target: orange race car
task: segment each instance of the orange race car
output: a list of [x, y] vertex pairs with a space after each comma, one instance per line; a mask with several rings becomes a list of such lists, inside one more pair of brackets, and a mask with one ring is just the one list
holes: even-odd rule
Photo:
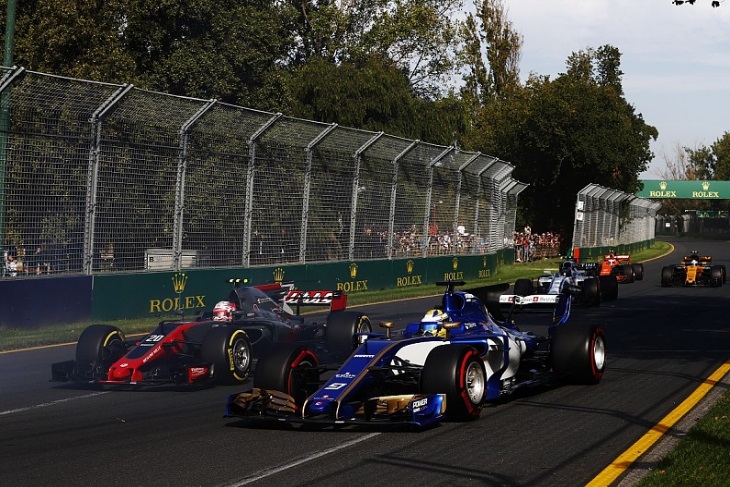
[[631, 264], [630, 255], [618, 255], [611, 252], [604, 256], [604, 260], [600, 265], [599, 276], [605, 276], [614, 275], [618, 283], [631, 283], [637, 280], [643, 280], [644, 274], [643, 264]]

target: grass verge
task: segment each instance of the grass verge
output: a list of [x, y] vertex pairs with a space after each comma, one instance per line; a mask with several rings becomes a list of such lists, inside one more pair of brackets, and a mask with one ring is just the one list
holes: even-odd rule
[[723, 487], [729, 485], [730, 479], [730, 392], [726, 392], [710, 410], [688, 432], [675, 448], [666, 455], [650, 473], [637, 483], [636, 487], [699, 486], [708, 487], [712, 486]]

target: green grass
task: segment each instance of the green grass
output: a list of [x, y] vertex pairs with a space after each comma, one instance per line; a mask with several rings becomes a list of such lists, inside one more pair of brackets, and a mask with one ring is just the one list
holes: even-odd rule
[[730, 390], [709, 410], [707, 414], [692, 427], [688, 433], [668, 455], [645, 477], [637, 483], [637, 487], [696, 486], [710, 487], [714, 486], [721, 487], [727, 486], [730, 481]]
[[[0, 351], [5, 351], [75, 342], [83, 329], [91, 323], [84, 323], [60, 324], [32, 329], [0, 327]], [[482, 286], [504, 282], [514, 282], [517, 278], [528, 277], [533, 278], [542, 275], [545, 270], [557, 271], [561, 259], [547, 259], [539, 261], [500, 266], [492, 278], [475, 281], [469, 284]], [[348, 294], [348, 305], [353, 306], [370, 303], [397, 300], [436, 295], [442, 293], [443, 289], [431, 284], [421, 286]], [[128, 335], [147, 333], [156, 325], [160, 317], [108, 321], [107, 323], [118, 327]], [[632, 261], [637, 262], [665, 254], [671, 247], [668, 243], [657, 241], [652, 248], [632, 255]], [[173, 314], [166, 319], [176, 319]]]

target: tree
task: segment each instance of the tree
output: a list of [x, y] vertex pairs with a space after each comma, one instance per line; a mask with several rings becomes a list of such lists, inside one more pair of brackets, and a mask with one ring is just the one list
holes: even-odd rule
[[484, 144], [485, 134], [490, 132], [491, 128], [484, 111], [490, 104], [498, 103], [498, 99], [519, 96], [519, 61], [521, 56], [522, 38], [513, 28], [512, 23], [508, 20], [502, 0], [481, 0], [476, 3], [476, 15], [469, 14], [461, 26], [460, 33], [462, 44], [459, 54], [460, 63], [464, 68], [463, 85], [460, 91], [468, 121], [462, 136], [463, 145], [470, 149], [488, 151], [488, 146]]
[[292, 12], [274, 0], [257, 0], [242, 2], [231, 0], [181, 2], [177, 0], [110, 0], [103, 2], [92, 0], [50, 0], [43, 2], [19, 2], [16, 18], [16, 63], [28, 69], [59, 75], [117, 83], [131, 83], [141, 88], [184, 96], [212, 98], [262, 109], [282, 109], [287, 107], [286, 90], [282, 88], [285, 78], [282, 61], [293, 46], [289, 19]]
[[[696, 0], [672, 0], [672, 4], [678, 6], [686, 4], [693, 5], [695, 4]], [[713, 0], [709, 3], [713, 8], [717, 8], [721, 6], [719, 5], [725, 1], [723, 0]]]
[[461, 0], [366, 0], [354, 2], [290, 0], [286, 4], [295, 12], [293, 19], [293, 35], [297, 42], [288, 60], [294, 68], [301, 67], [311, 59], [322, 59], [335, 65], [342, 62], [363, 63], [375, 56], [383, 60], [388, 60], [405, 73], [414, 91], [423, 96], [438, 97], [456, 70], [452, 53], [456, 43], [457, 21], [454, 14], [461, 5]]
[[711, 145], [714, 158], [715, 179], [720, 180], [730, 180], [730, 132], [726, 132]]
[[530, 184], [521, 200], [524, 204], [524, 217], [534, 226], [538, 224], [568, 234], [572, 231], [576, 193], [591, 182], [630, 193], [639, 190], [638, 174], [645, 170], [653, 156], [648, 143], [658, 135], [656, 128], [646, 124], [640, 114], [624, 99], [621, 85], [620, 52], [609, 45], [595, 50], [591, 49], [571, 54], [567, 62], [567, 72], [550, 81], [549, 77], [532, 75], [524, 88], [509, 98], [492, 104], [484, 113], [490, 128], [489, 141], [492, 152], [515, 164], [514, 178]]

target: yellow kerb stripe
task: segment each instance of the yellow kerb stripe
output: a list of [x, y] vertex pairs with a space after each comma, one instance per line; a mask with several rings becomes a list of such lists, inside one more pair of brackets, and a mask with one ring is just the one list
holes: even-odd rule
[[640, 457], [650, 449], [652, 445], [656, 442], [706, 395], [727, 373], [730, 369], [730, 360], [722, 365], [711, 375], [685, 400], [654, 426], [591, 481], [585, 487], [609, 486], [613, 482]]

